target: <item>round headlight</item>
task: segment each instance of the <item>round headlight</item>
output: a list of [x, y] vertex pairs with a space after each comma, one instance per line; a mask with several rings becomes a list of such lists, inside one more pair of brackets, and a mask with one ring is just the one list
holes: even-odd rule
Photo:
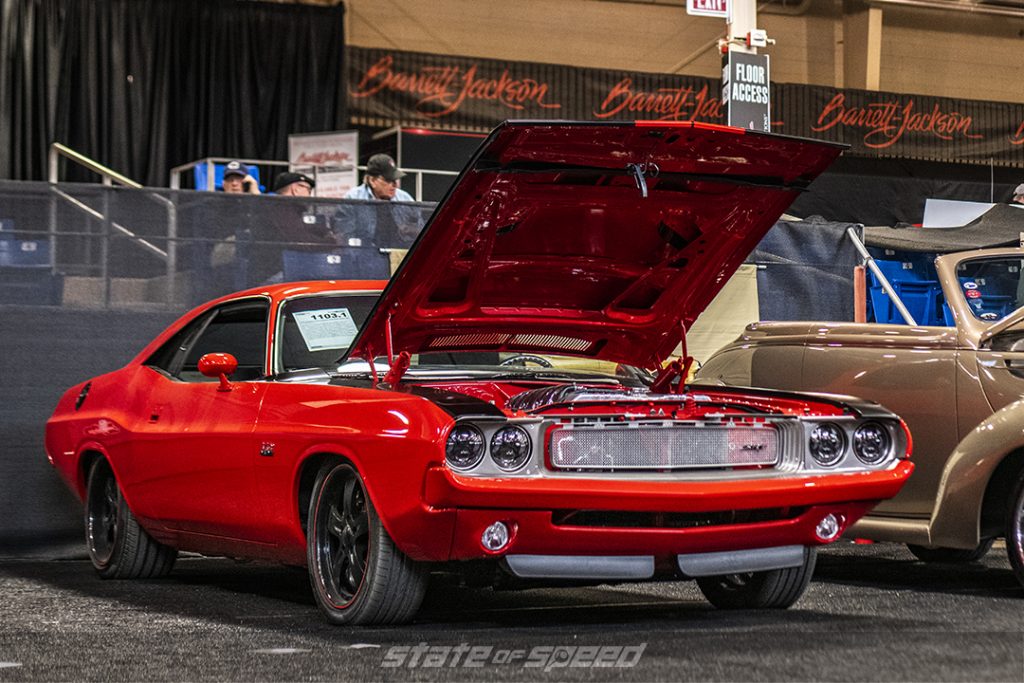
[[490, 446], [491, 458], [500, 469], [511, 472], [522, 468], [527, 462], [531, 453], [531, 440], [526, 431], [517, 426], [506, 426], [495, 432], [491, 439]]
[[455, 426], [449, 434], [446, 445], [446, 459], [449, 465], [456, 469], [468, 469], [476, 466], [482, 459], [485, 445], [483, 435], [476, 427], [466, 424]]
[[891, 437], [887, 429], [881, 424], [874, 422], [869, 422], [862, 425], [855, 431], [853, 439], [853, 446], [856, 456], [863, 462], [867, 464], [877, 464], [886, 458], [890, 454], [892, 443]]
[[812, 431], [809, 444], [810, 452], [815, 461], [824, 466], [830, 466], [836, 464], [842, 457], [846, 448], [846, 437], [844, 431], [838, 425], [831, 423], [822, 423]]

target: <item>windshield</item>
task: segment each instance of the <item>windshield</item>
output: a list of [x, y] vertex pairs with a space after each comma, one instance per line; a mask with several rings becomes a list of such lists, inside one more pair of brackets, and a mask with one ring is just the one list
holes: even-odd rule
[[1021, 280], [1022, 258], [1005, 256], [975, 259], [961, 262], [957, 267], [957, 273], [961, 294], [966, 300], [969, 308], [976, 318], [988, 322], [998, 321], [1024, 304], [1024, 284]]
[[[368, 363], [361, 359], [352, 359], [339, 366], [338, 359], [344, 356], [376, 303], [379, 293], [354, 293], [307, 296], [288, 300], [282, 304], [278, 325], [278, 366], [281, 372], [286, 372], [316, 368], [346, 374], [364, 374], [370, 371]], [[414, 376], [464, 371], [475, 376], [530, 376], [573, 379], [598, 376], [633, 382], [647, 375], [641, 371], [609, 361], [559, 355], [489, 351], [413, 354], [409, 373]], [[376, 371], [387, 372], [386, 357], [375, 358]]]

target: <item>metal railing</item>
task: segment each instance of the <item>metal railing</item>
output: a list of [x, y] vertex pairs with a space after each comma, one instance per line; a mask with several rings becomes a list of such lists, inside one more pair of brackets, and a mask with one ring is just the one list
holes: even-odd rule
[[[143, 187], [106, 186], [61, 161], [61, 183], [0, 180], [0, 256], [4, 278], [0, 282], [0, 303], [115, 309], [182, 310], [220, 296], [287, 277], [292, 280], [345, 277], [372, 268], [374, 280], [379, 278], [383, 261], [393, 269], [427, 221], [435, 205], [423, 203], [267, 196]], [[174, 240], [168, 240], [168, 212], [151, 197], [155, 192], [174, 204], [178, 231]], [[175, 291], [169, 293], [166, 253], [176, 253]], [[111, 222], [130, 227], [135, 239], [112, 227]], [[156, 247], [141, 250], [139, 239]]]
[[[237, 258], [231, 270], [207, 263], [213, 246], [226, 244], [229, 236], [269, 224], [262, 212], [274, 206], [277, 214], [292, 198], [281, 198], [264, 205], [257, 198], [241, 217], [236, 212], [237, 207], [250, 204], [244, 199], [218, 193], [180, 192], [181, 174], [201, 163], [207, 165], [207, 183], [214, 179], [212, 165], [229, 159], [212, 157], [174, 168], [172, 190], [144, 186], [130, 178], [56, 141], [49, 147], [47, 183], [38, 185], [37, 210], [29, 209], [32, 191], [20, 198], [19, 216], [35, 215], [35, 219], [17, 218], [20, 232], [48, 237], [48, 259], [41, 260], [50, 275], [76, 303], [91, 302], [105, 307], [155, 303], [173, 309], [197, 300], [200, 291], [218, 295], [240, 288], [217, 280], [223, 276], [239, 278], [246, 258]], [[306, 208], [334, 230], [348, 226], [340, 221], [341, 207], [357, 207], [358, 221], [364, 220], [362, 207], [380, 203], [372, 212], [399, 210], [385, 207], [391, 202], [371, 202], [311, 197]], [[422, 198], [426, 179], [427, 193], [436, 191], [438, 184], [430, 185], [430, 176], [455, 178], [458, 172], [405, 167], [407, 188]], [[98, 176], [102, 189], [90, 191], [69, 163]], [[404, 252], [405, 246], [387, 241], [376, 243], [381, 253]], [[288, 167], [286, 161], [240, 160], [249, 163]], [[253, 242], [266, 250], [275, 238], [271, 234]], [[421, 226], [432, 207], [420, 202]], [[278, 252], [292, 245], [280, 243]]]
[[[279, 167], [288, 168], [290, 164], [286, 161], [253, 159], [226, 157], [208, 157], [171, 168], [169, 187], [174, 190], [181, 189], [181, 175], [199, 166], [205, 166], [206, 188], [196, 187], [195, 190], [215, 191], [215, 168], [218, 164], [222, 164], [236, 160], [247, 165]], [[328, 167], [314, 167], [314, 181], [320, 169]], [[330, 167], [334, 170], [338, 167]]]
[[[287, 161], [218, 157], [208, 157], [171, 168], [170, 172], [169, 187], [174, 190], [181, 189], [182, 175], [200, 166], [205, 166], [206, 188], [196, 188], [196, 190], [215, 191], [215, 169], [216, 165], [236, 160], [247, 165], [278, 167], [286, 169], [297, 167], [304, 169], [310, 169], [314, 180], [318, 182], [320, 172], [349, 171], [351, 167], [305, 165], [294, 165]], [[417, 202], [423, 201], [423, 177], [432, 176], [456, 177], [459, 172], [432, 169], [410, 168], [403, 167], [401, 170], [414, 179], [414, 190], [411, 194]], [[365, 172], [365, 165], [360, 165], [355, 167], [357, 171]]]
[[59, 182], [59, 160], [62, 156], [91, 171], [101, 176], [103, 185], [110, 186], [115, 182], [122, 185], [136, 189], [142, 189], [142, 185], [80, 153], [58, 142], [53, 142], [50, 147], [48, 162], [48, 182], [53, 183]]
[[[857, 230], [853, 227], [848, 227], [846, 233], [862, 258], [865, 266], [870, 270], [880, 283], [884, 292], [890, 299], [908, 326], [917, 326], [917, 323], [889, 281], [868, 251]], [[863, 231], [863, 226], [859, 226]]]
[[[454, 177], [460, 174], [454, 171], [435, 170], [411, 168], [404, 168], [400, 169], [409, 175], [413, 175], [415, 179], [413, 196], [416, 201], [423, 201], [423, 181], [425, 175], [434, 175], [439, 176]], [[361, 169], [365, 171], [365, 167], [357, 167]]]
[[[133, 189], [144, 189], [141, 184], [58, 142], [52, 142], [48, 157], [48, 180], [53, 195], [102, 223], [104, 227], [102, 270], [105, 302], [110, 303], [110, 279], [106, 271], [108, 262], [105, 253], [108, 248], [106, 236], [113, 230], [125, 237], [132, 243], [163, 260], [166, 264], [167, 284], [167, 300], [170, 305], [176, 300], [177, 280], [177, 215], [174, 203], [159, 194], [149, 193], [150, 197], [167, 210], [167, 249], [163, 250], [123, 225], [110, 219], [105, 194], [103, 211], [99, 211], [59, 189], [60, 167], [60, 158], [63, 157], [88, 170], [101, 176], [102, 184], [109, 187], [115, 183]], [[57, 273], [57, 251], [56, 247], [57, 217], [56, 204], [51, 202], [49, 228], [51, 244], [50, 253], [51, 271]]]

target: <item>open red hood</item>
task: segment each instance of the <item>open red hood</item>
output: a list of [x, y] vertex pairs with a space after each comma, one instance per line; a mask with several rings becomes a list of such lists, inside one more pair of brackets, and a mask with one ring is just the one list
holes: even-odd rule
[[668, 356], [679, 343], [683, 329], [691, 324], [796, 196], [841, 153], [844, 146], [697, 123], [520, 121], [503, 123], [491, 133], [430, 219], [354, 343], [349, 356], [362, 357], [387, 353], [389, 328], [393, 353], [487, 350], [567, 354], [651, 367]]

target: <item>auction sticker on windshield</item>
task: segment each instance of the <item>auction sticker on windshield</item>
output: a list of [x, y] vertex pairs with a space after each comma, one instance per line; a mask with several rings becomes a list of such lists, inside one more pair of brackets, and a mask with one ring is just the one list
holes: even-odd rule
[[348, 347], [356, 336], [358, 331], [350, 313], [347, 308], [335, 308], [309, 311], [297, 311], [292, 314], [309, 351], [316, 351], [328, 349], [343, 349]]

